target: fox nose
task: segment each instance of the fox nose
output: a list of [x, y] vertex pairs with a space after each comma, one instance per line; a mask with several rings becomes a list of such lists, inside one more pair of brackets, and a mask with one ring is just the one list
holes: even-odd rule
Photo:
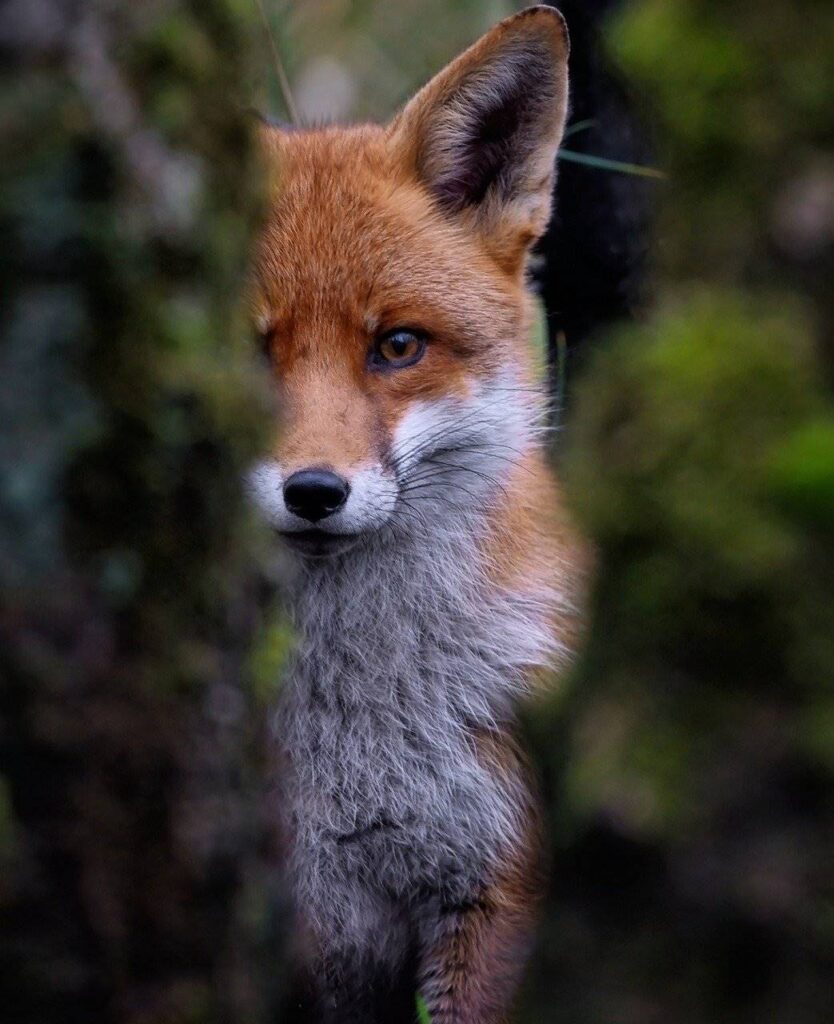
[[346, 502], [350, 489], [348, 482], [330, 470], [314, 468], [295, 472], [284, 482], [283, 491], [285, 504], [292, 513], [311, 522], [317, 522], [338, 511]]

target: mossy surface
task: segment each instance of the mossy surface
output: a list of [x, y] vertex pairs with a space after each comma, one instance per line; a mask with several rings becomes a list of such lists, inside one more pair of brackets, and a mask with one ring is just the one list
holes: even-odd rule
[[7, 72], [0, 102], [3, 321], [0, 354], [0, 759], [3, 773], [0, 992], [3, 1019], [62, 1024], [91, 1020], [152, 1023], [268, 1020], [279, 960], [271, 937], [267, 827], [262, 818], [262, 702], [246, 660], [249, 639], [260, 629], [254, 544], [241, 493], [242, 473], [264, 437], [266, 403], [252, 361], [242, 304], [250, 234], [260, 202], [260, 176], [244, 89], [254, 58], [256, 11], [237, 0], [159, 0], [153, 3], [47, 1], [36, 6], [20, 0], [4, 12]]

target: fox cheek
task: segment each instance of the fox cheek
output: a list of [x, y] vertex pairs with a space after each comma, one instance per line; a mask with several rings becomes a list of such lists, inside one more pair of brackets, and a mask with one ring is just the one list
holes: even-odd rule
[[244, 489], [252, 504], [270, 526], [277, 527], [285, 513], [285, 505], [283, 497], [283, 489], [284, 475], [278, 462], [273, 459], [264, 459], [253, 466], [246, 475], [244, 481]]

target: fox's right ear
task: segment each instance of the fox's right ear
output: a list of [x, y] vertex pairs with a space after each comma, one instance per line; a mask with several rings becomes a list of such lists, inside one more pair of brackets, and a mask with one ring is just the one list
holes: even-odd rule
[[567, 65], [569, 46], [564, 18], [552, 7], [539, 6], [527, 9], [498, 24], [426, 85], [392, 122], [388, 132], [408, 164], [445, 212], [473, 219], [501, 260], [509, 267], [515, 267], [526, 250], [544, 231], [549, 219], [555, 162], [565, 123], [568, 96]]

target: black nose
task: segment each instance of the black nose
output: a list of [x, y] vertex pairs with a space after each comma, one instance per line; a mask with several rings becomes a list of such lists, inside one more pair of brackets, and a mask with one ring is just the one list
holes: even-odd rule
[[322, 469], [306, 469], [292, 474], [285, 482], [283, 488], [284, 499], [287, 507], [294, 514], [311, 522], [316, 522], [336, 512], [345, 504], [350, 490], [348, 482], [330, 470]]

